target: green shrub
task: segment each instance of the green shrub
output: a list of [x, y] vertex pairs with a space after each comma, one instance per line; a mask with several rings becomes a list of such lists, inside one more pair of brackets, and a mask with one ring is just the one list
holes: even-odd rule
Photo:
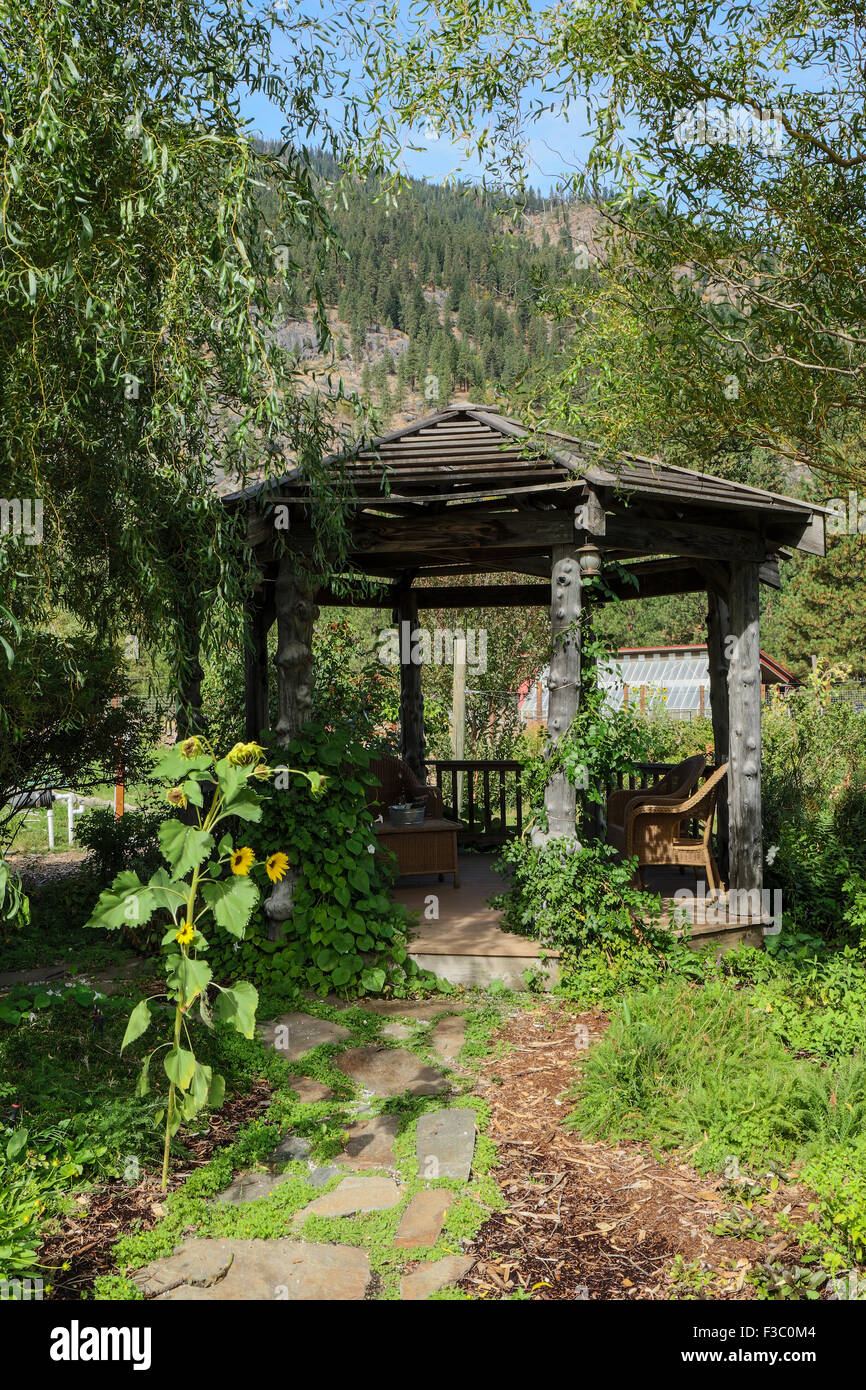
[[159, 846], [159, 828], [168, 813], [168, 806], [165, 811], [130, 809], [117, 819], [112, 808], [98, 807], [86, 809], [76, 824], [76, 838], [79, 844], [91, 853], [93, 870], [100, 879], [111, 881], [124, 869], [131, 869], [140, 874], [148, 874], [157, 868], [161, 862]]
[[826, 937], [856, 939], [860, 932], [857, 899], [866, 887], [866, 838], [866, 714], [833, 694], [834, 669], [814, 673], [802, 687], [785, 696], [774, 694], [762, 717], [764, 845], [774, 848], [768, 859], [767, 886], [783, 890], [783, 929], [786, 936], [819, 932]]
[[504, 926], [511, 931], [530, 936], [563, 953], [565, 969], [574, 965], [583, 951], [590, 947], [608, 948], [635, 941], [635, 919], [641, 923], [641, 939], [659, 949], [672, 943], [669, 935], [658, 930], [659, 899], [632, 886], [632, 864], [622, 862], [612, 846], [595, 843], [573, 848], [564, 840], [556, 840], [537, 848], [526, 839], [510, 841], [500, 853], [501, 866], [512, 874], [509, 890], [492, 901], [504, 912]]

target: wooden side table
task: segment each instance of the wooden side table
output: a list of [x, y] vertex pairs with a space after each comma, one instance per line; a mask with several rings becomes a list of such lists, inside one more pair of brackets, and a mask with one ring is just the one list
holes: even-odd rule
[[460, 827], [458, 822], [440, 818], [429, 818], [417, 826], [397, 826], [388, 821], [374, 824], [379, 848], [393, 852], [397, 859], [399, 876], [411, 876], [451, 873], [455, 890], [460, 884], [457, 850], [457, 832]]

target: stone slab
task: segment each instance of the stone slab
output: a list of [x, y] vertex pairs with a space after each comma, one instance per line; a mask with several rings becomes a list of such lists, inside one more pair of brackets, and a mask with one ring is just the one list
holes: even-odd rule
[[402, 1194], [392, 1178], [378, 1177], [365, 1177], [349, 1175], [333, 1190], [316, 1199], [292, 1218], [294, 1225], [301, 1225], [309, 1216], [338, 1217], [391, 1209], [399, 1203]]
[[348, 1136], [344, 1152], [335, 1158], [335, 1163], [349, 1169], [382, 1168], [392, 1168], [395, 1164], [393, 1144], [399, 1130], [399, 1117], [391, 1115], [380, 1115], [353, 1125], [347, 1131]]
[[322, 1083], [312, 1078], [304, 1076], [295, 1076], [290, 1078], [291, 1089], [296, 1092], [301, 1103], [310, 1104], [333, 1099], [333, 1093], [331, 1089]]
[[390, 999], [364, 1002], [362, 1007], [367, 1011], [391, 1017], [416, 1019], [426, 1021], [446, 1012], [453, 1012], [469, 1006], [455, 1001], [439, 999], [415, 1000], [402, 1000]]
[[[366, 1252], [352, 1247], [300, 1242], [285, 1237], [265, 1240], [249, 1239], [189, 1239], [170, 1257], [144, 1269], [134, 1279], [143, 1292], [155, 1292], [162, 1301], [230, 1301], [253, 1300], [326, 1301], [363, 1300], [369, 1280], [369, 1258]], [[199, 1270], [215, 1281], [207, 1285], [190, 1282]]]
[[406, 1092], [416, 1096], [437, 1094], [447, 1087], [446, 1079], [436, 1070], [425, 1065], [408, 1050], [382, 1047], [372, 1044], [343, 1051], [335, 1060], [335, 1065], [355, 1082], [379, 1097], [394, 1097]]
[[267, 1197], [280, 1185], [287, 1180], [289, 1175], [264, 1172], [245, 1172], [237, 1175], [229, 1186], [214, 1198], [217, 1203], [224, 1204], [245, 1203]]
[[265, 1161], [270, 1166], [280, 1166], [293, 1161], [304, 1161], [308, 1158], [311, 1146], [309, 1140], [293, 1133], [289, 1132], [281, 1138], [278, 1144]]
[[470, 1175], [475, 1141], [476, 1126], [473, 1111], [465, 1109], [451, 1109], [423, 1114], [418, 1118], [416, 1134], [416, 1153], [418, 1161], [418, 1176], [423, 1180], [447, 1179], [467, 1181]]
[[290, 1012], [261, 1025], [258, 1031], [262, 1042], [276, 1051], [278, 1055], [288, 1061], [295, 1061], [317, 1046], [344, 1041], [350, 1037], [350, 1032], [343, 1026], [322, 1018], [300, 1012]]
[[382, 1036], [395, 1041], [404, 1041], [414, 1036], [416, 1029], [410, 1024], [403, 1023], [398, 1021], [391, 1021], [382, 1028], [381, 1033]]
[[313, 1167], [306, 1176], [306, 1180], [312, 1187], [321, 1187], [325, 1185], [333, 1178], [338, 1176], [343, 1170], [335, 1165], [327, 1165], [320, 1167]]
[[449, 1066], [455, 1066], [464, 1041], [466, 1025], [466, 1017], [458, 1016], [450, 1016], [442, 1019], [435, 1025], [432, 1034], [432, 1048], [436, 1055]]
[[414, 1195], [402, 1217], [395, 1236], [394, 1245], [401, 1248], [433, 1246], [440, 1235], [446, 1214], [455, 1199], [455, 1193], [446, 1189], [427, 1189]]
[[401, 1283], [401, 1296], [404, 1301], [416, 1301], [426, 1299], [430, 1294], [459, 1281], [469, 1270], [475, 1262], [473, 1258], [461, 1256], [446, 1256], [440, 1260], [420, 1263], [410, 1267], [403, 1277]]

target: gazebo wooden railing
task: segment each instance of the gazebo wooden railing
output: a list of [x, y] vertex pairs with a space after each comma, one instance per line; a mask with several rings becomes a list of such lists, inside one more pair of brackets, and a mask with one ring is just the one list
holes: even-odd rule
[[523, 764], [515, 760], [440, 760], [427, 758], [427, 766], [435, 770], [436, 784], [452, 814], [456, 815], [458, 796], [458, 774], [463, 773], [463, 793], [460, 819], [462, 826], [457, 839], [487, 845], [497, 844], [521, 835], [523, 826], [523, 811], [521, 777]]

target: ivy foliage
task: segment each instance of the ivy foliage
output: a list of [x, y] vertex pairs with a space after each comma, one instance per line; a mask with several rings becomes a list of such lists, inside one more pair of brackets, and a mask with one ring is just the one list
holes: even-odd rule
[[[360, 995], [377, 992], [418, 972], [406, 951], [406, 912], [389, 898], [390, 871], [375, 853], [376, 841], [372, 815], [366, 804], [366, 791], [372, 780], [368, 767], [373, 755], [354, 741], [350, 731], [309, 724], [286, 748], [271, 749], [270, 762], [287, 762], [293, 770], [284, 789], [276, 787], [261, 807], [261, 821], [246, 828], [247, 841], [258, 854], [277, 842], [287, 848], [295, 878], [292, 914], [281, 941], [267, 939], [267, 919], [261, 905], [253, 914], [246, 941], [239, 943], [237, 952], [223, 956], [223, 963], [275, 989], [290, 993], [300, 988]], [[313, 768], [324, 774], [324, 786], [314, 792], [302, 773]]]

